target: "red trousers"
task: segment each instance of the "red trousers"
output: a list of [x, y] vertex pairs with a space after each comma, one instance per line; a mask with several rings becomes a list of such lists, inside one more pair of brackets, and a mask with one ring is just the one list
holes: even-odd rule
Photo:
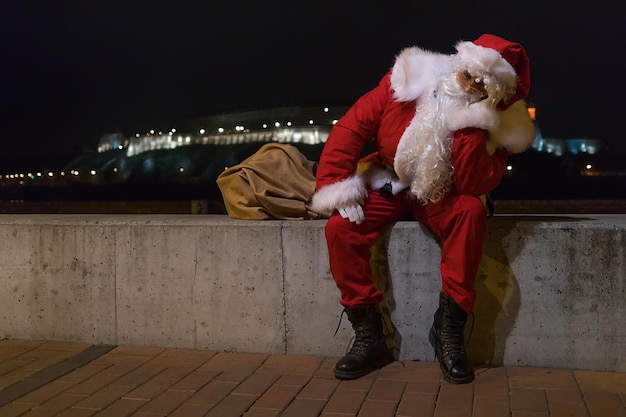
[[325, 230], [328, 247], [331, 273], [341, 294], [341, 304], [348, 307], [365, 304], [375, 304], [381, 302], [384, 296], [375, 286], [369, 263], [370, 259], [370, 249], [383, 229], [387, 226], [400, 220], [412, 219], [420, 222], [429, 228], [441, 240], [441, 254], [440, 269], [442, 280], [442, 292], [451, 297], [469, 314], [473, 309], [475, 298], [474, 283], [481, 258], [486, 218], [486, 212], [482, 201], [477, 197], [449, 192], [442, 200], [435, 204], [431, 203], [424, 205], [403, 193], [389, 197], [384, 197], [371, 189], [363, 207], [366, 220], [357, 225], [341, 217], [336, 211], [328, 220]]

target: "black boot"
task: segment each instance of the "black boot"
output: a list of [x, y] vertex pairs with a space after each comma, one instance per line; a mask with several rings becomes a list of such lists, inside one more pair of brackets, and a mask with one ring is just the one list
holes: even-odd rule
[[467, 359], [464, 344], [464, 337], [463, 332], [465, 324], [467, 320], [467, 313], [450, 297], [440, 292], [439, 307], [434, 315], [434, 319], [429, 336], [429, 340], [435, 351], [436, 358], [439, 362], [442, 373], [445, 380], [451, 383], [460, 384], [471, 382], [474, 378], [474, 373]]
[[335, 377], [339, 379], [352, 379], [359, 378], [374, 370], [379, 368], [393, 361], [392, 352], [387, 348], [386, 339], [383, 332], [382, 319], [380, 310], [378, 305], [363, 305], [350, 308], [344, 308], [355, 332], [356, 338], [349, 352], [342, 358], [337, 363], [334, 370]]

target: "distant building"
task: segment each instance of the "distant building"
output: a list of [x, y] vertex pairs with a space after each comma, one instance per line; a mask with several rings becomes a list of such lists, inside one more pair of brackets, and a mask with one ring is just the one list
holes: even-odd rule
[[223, 114], [190, 119], [182, 123], [181, 131], [187, 133], [178, 133], [178, 129], [172, 129], [168, 132], [154, 130], [144, 134], [137, 133], [134, 137], [126, 138], [117, 134], [108, 134], [101, 137], [98, 147], [98, 153], [114, 149], [126, 149], [127, 156], [133, 156], [147, 151], [161, 149], [174, 149], [180, 146], [195, 144], [227, 145], [239, 143], [268, 142], [317, 144], [326, 142], [331, 129], [338, 119], [347, 111], [347, 107], [306, 107], [293, 106], [278, 108]]
[[556, 139], [554, 138], [544, 138], [536, 118], [536, 109], [531, 103], [528, 110], [536, 130], [536, 136], [532, 145], [532, 148], [540, 152], [550, 153], [558, 156], [562, 156], [566, 154], [577, 154], [586, 153], [592, 155], [604, 149], [604, 142], [598, 139], [582, 138]]

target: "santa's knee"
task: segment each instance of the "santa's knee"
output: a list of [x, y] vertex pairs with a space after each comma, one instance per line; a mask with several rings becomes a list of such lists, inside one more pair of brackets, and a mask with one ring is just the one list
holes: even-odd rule
[[462, 217], [477, 220], [484, 221], [486, 214], [486, 208], [483, 202], [480, 198], [470, 195], [459, 194], [455, 203], [457, 213], [462, 214]]

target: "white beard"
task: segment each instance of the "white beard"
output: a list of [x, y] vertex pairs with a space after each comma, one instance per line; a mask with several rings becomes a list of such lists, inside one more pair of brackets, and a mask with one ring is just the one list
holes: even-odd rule
[[467, 112], [471, 103], [479, 101], [480, 97], [472, 96], [463, 91], [456, 81], [455, 75], [453, 74], [440, 82], [436, 89], [422, 96], [419, 101], [415, 116], [405, 131], [398, 145], [394, 162], [394, 169], [401, 183], [408, 187], [410, 194], [424, 203], [431, 202], [436, 203], [450, 190], [454, 177], [454, 171], [450, 161], [451, 145], [453, 130], [450, 125], [459, 113]]

